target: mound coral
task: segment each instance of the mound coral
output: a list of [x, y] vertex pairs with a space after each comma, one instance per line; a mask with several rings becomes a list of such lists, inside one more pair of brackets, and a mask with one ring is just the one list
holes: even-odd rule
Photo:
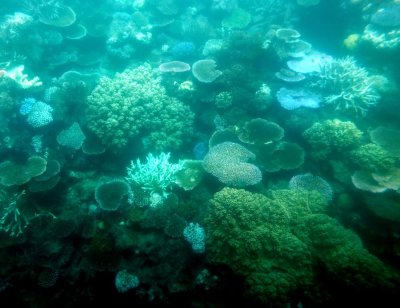
[[282, 190], [272, 191], [272, 198], [240, 189], [225, 188], [213, 196], [206, 219], [207, 241], [207, 248], [211, 262], [227, 264], [236, 274], [244, 276], [248, 289], [248, 295], [258, 299], [272, 307], [279, 307], [288, 302], [293, 292], [301, 292], [312, 287], [319, 288], [319, 277], [313, 269], [323, 270], [326, 276], [335, 280], [335, 286], [341, 285], [356, 290], [366, 290], [375, 287], [389, 288], [393, 286], [391, 280], [393, 276], [381, 261], [364, 249], [360, 239], [352, 232], [344, 228], [335, 220], [326, 215], [327, 206], [325, 198], [316, 192], [299, 190]]
[[353, 122], [347, 121], [343, 121], [336, 119], [315, 123], [302, 134], [310, 144], [314, 151], [312, 153], [314, 157], [323, 159], [334, 153], [343, 155], [346, 152], [353, 149], [359, 145], [363, 133], [357, 128]]
[[156, 70], [152, 69], [150, 65], [145, 64], [134, 69], [128, 69], [121, 73], [116, 74], [114, 78], [102, 77], [97, 85], [87, 99], [86, 115], [88, 128], [101, 140], [104, 145], [110, 145], [116, 148], [122, 148], [130, 141], [141, 135], [143, 142], [153, 149], [160, 151], [167, 149], [176, 149], [180, 147], [186, 136], [190, 135], [194, 116], [188, 107], [178, 100], [167, 95], [165, 89], [160, 83], [160, 77]]
[[351, 152], [350, 158], [353, 163], [364, 170], [372, 172], [376, 172], [385, 171], [389, 170], [395, 167], [395, 163], [396, 161], [392, 155], [387, 151], [378, 145], [371, 143], [360, 146], [358, 149]]

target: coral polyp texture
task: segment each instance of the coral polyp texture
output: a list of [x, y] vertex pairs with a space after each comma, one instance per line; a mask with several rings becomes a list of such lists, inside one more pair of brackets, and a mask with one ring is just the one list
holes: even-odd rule
[[189, 108], [180, 101], [167, 95], [165, 88], [160, 83], [160, 75], [147, 63], [136, 68], [128, 69], [121, 73], [117, 73], [113, 78], [103, 76], [99, 83], [88, 97], [86, 110], [87, 126], [104, 144], [120, 149], [136, 138], [142, 138], [143, 142], [148, 143], [153, 150], [178, 149], [190, 134], [193, 122], [193, 115]]

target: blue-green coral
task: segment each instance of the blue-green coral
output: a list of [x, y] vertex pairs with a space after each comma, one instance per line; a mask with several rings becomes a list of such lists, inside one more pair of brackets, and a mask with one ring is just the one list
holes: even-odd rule
[[167, 95], [165, 88], [160, 84], [161, 80], [159, 75], [148, 63], [133, 69], [128, 69], [121, 73], [116, 74], [114, 78], [102, 77], [96, 87], [88, 97], [86, 112], [88, 128], [101, 140], [104, 145], [110, 145], [120, 149], [137, 137], [142, 137], [142, 141], [154, 150], [176, 149], [180, 147], [185, 138], [191, 133], [194, 115], [188, 107], [176, 99]]

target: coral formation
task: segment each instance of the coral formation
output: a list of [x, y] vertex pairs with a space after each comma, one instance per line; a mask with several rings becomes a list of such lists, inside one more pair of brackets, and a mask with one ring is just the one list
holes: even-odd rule
[[282, 139], [284, 135], [284, 131], [282, 127], [280, 127], [277, 123], [270, 121], [264, 119], [258, 118], [246, 122], [238, 136], [240, 140], [245, 143], [252, 144], [266, 144], [278, 141]]
[[254, 165], [246, 161], [255, 160], [255, 155], [244, 147], [236, 143], [230, 142], [224, 142], [212, 147], [211, 147], [203, 161], [203, 166], [206, 171], [217, 177], [219, 181], [229, 186], [238, 187], [243, 187], [259, 183], [262, 179], [261, 171]]
[[321, 159], [327, 158], [330, 155], [335, 154], [339, 154], [343, 155], [359, 145], [363, 134], [356, 126], [353, 122], [347, 121], [342, 121], [338, 119], [333, 119], [315, 123], [303, 133], [304, 138], [306, 139], [314, 150], [313, 155]]
[[114, 306], [227, 307], [391, 307], [400, 293], [399, 241], [400, 203], [400, 130], [399, 95], [400, 0], [342, 0], [338, 1], [302, 0], [84, 0], [2, 0], [0, 6], [0, 243], [0, 300], [3, 307], [97, 307], [112, 302]]
[[337, 59], [321, 66], [315, 85], [328, 93], [324, 98], [324, 103], [333, 106], [334, 109], [346, 112], [352, 112], [356, 114], [365, 116], [370, 107], [375, 105], [380, 101], [380, 96], [374, 87], [374, 83], [366, 69], [357, 65], [354, 59], [350, 57], [346, 57], [341, 59]]
[[167, 197], [172, 184], [176, 183], [176, 173], [182, 169], [183, 163], [181, 162], [174, 164], [169, 162], [170, 153], [162, 153], [158, 156], [155, 156], [151, 153], [146, 156], [146, 163], [142, 163], [138, 158], [136, 162], [131, 161], [131, 165], [127, 169], [127, 175], [126, 180], [130, 183], [137, 185], [141, 188], [150, 192], [150, 196], [159, 195], [163, 198]]
[[38, 176], [44, 173], [46, 169], [47, 161], [39, 156], [30, 156], [24, 163], [20, 163], [9, 161], [5, 161], [0, 164], [0, 174], [1, 184], [5, 186], [21, 185], [29, 182], [31, 178]]
[[380, 261], [363, 248], [360, 239], [352, 232], [344, 228], [335, 220], [326, 215], [326, 203], [323, 197], [315, 192], [305, 192], [301, 190], [282, 190], [274, 191], [271, 199], [259, 194], [231, 188], [225, 188], [214, 195], [206, 222], [209, 231], [207, 239], [208, 251], [213, 262], [227, 264], [238, 274], [244, 276], [248, 289], [249, 295], [256, 297], [273, 307], [286, 302], [292, 292], [308, 290], [316, 276], [314, 270], [316, 263], [325, 268], [325, 274], [334, 279], [345, 276], [342, 283], [348, 287], [365, 290], [380, 285], [392, 287], [392, 275], [389, 269]]
[[101, 140], [104, 145], [109, 145], [119, 148], [126, 146], [128, 142], [139, 136], [143, 137], [153, 150], [178, 149], [192, 129], [193, 115], [187, 106], [176, 99], [167, 95], [165, 89], [160, 83], [160, 79], [156, 71], [152, 69], [150, 65], [146, 64], [133, 69], [128, 69], [112, 78], [102, 76], [99, 83], [88, 97], [86, 112], [88, 128]]
[[126, 181], [117, 179], [113, 180], [108, 180], [102, 181], [96, 186], [95, 193], [95, 198], [101, 209], [107, 211], [116, 211], [121, 205], [121, 204], [125, 198], [125, 202], [133, 203], [133, 199], [134, 197], [130, 187]]
[[61, 131], [57, 136], [57, 142], [61, 145], [72, 149], [77, 150], [81, 148], [83, 143], [86, 138], [81, 129], [79, 124], [75, 121], [70, 127], [66, 129]]

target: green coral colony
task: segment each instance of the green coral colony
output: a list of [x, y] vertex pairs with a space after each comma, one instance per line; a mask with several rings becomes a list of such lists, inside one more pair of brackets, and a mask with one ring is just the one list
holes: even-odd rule
[[83, 305], [102, 305], [154, 307], [389, 307], [400, 295], [400, 56], [400, 1], [394, 0], [204, 0], [1, 0], [0, 7], [0, 300], [2, 307], [75, 307]]

